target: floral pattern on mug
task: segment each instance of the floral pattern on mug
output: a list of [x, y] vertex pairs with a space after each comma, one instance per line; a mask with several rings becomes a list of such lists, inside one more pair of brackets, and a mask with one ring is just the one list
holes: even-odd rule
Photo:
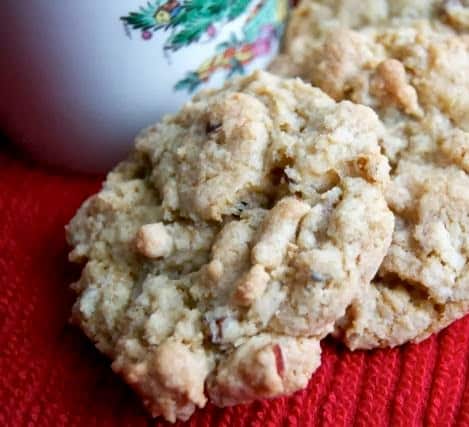
[[[140, 31], [143, 40], [150, 40], [155, 32], [159, 31], [170, 32], [164, 44], [164, 51], [169, 52], [175, 52], [194, 43], [215, 39], [223, 25], [236, 19], [249, 10], [252, 0], [152, 0], [135, 12], [130, 12], [127, 16], [120, 18], [128, 27]], [[177, 82], [174, 88], [178, 90], [185, 90], [192, 92], [209, 80], [212, 75], [218, 72], [224, 71], [226, 79], [237, 73], [245, 73], [245, 67], [259, 57], [270, 53], [273, 45], [281, 35], [288, 9], [288, 0], [258, 0], [249, 12], [242, 27], [241, 35], [232, 33], [230, 39], [221, 41], [216, 47], [215, 51], [210, 57], [203, 61], [197, 69], [187, 72], [184, 78]]]

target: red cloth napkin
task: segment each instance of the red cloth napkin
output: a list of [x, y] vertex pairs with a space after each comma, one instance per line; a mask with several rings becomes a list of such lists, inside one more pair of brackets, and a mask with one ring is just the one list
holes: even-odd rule
[[[84, 199], [98, 189], [100, 180], [77, 175], [61, 174], [32, 165], [6, 149], [0, 149], [0, 426], [150, 426], [167, 424], [147, 417], [138, 400], [111, 370], [108, 362], [67, 320], [74, 297], [67, 285], [78, 277], [79, 270], [67, 262], [67, 247], [64, 237], [64, 226]], [[323, 342], [322, 364], [309, 383], [307, 389], [292, 396], [221, 410], [210, 405], [199, 411], [187, 422], [187, 426], [347, 426], [351, 425], [364, 426], [469, 425], [469, 388], [468, 375], [469, 339], [469, 317], [457, 322], [437, 336], [433, 336], [419, 345], [407, 345], [396, 349], [352, 353], [331, 341]]]

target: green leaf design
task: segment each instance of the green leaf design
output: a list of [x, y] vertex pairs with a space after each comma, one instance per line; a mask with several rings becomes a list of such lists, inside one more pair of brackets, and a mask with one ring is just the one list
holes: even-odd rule
[[162, 27], [162, 25], [158, 25], [154, 18], [154, 16], [160, 5], [160, 1], [153, 1], [155, 2], [148, 1], [147, 6], [141, 6], [138, 12], [131, 12], [126, 16], [120, 18], [123, 22], [129, 25], [134, 29], [143, 30], [148, 30]]
[[247, 10], [252, 0], [180, 0], [177, 13], [173, 14], [170, 21], [164, 24], [157, 22], [155, 15], [159, 9], [166, 6], [171, 2], [167, 1], [156, 0], [147, 2], [146, 6], [141, 6], [138, 12], [131, 12], [126, 16], [120, 19], [129, 25], [134, 29], [145, 31], [146, 30], [171, 29], [171, 33], [165, 44], [165, 49], [176, 51], [182, 47], [186, 46], [198, 41], [207, 30], [209, 26], [218, 23], [232, 20], [238, 17]]
[[231, 20], [236, 18], [245, 12], [251, 1], [252, 0], [240, 0], [236, 1], [230, 2], [231, 3], [228, 14], [228, 19]]
[[178, 32], [176, 32], [168, 39], [165, 48], [173, 50], [177, 50], [182, 47], [190, 44], [199, 40], [202, 35], [204, 34], [208, 27], [212, 23], [211, 18], [199, 19], [192, 22], [186, 24], [182, 30]]
[[[269, 37], [273, 34], [278, 33], [282, 26], [288, 0], [259, 0], [255, 2], [251, 0], [155, 0], [149, 1], [136, 12], [132, 12], [120, 19], [133, 28], [143, 31], [164, 29], [170, 33], [165, 42], [165, 49], [174, 51], [198, 41], [208, 29], [212, 25], [236, 19], [248, 10], [249, 6], [254, 5], [244, 23], [242, 36], [239, 40], [234, 32], [229, 39], [217, 45], [215, 51], [217, 55], [201, 64], [199, 69], [188, 73], [175, 86], [175, 90], [186, 90], [193, 93], [203, 82], [216, 72], [225, 70], [229, 77], [238, 73], [243, 74], [245, 70], [244, 62], [250, 62], [256, 55], [252, 46], [262, 34]], [[236, 59], [235, 55], [246, 55], [244, 60]], [[270, 33], [262, 33], [267, 28]], [[245, 54], [239, 49], [245, 49]], [[228, 57], [230, 62], [226, 63]]]
[[223, 17], [226, 13], [229, 8], [232, 1], [228, 0], [185, 0], [184, 5], [185, 9], [190, 13], [192, 17], [203, 17], [201, 16], [210, 17]]
[[197, 73], [195, 72], [190, 72], [186, 74], [186, 78], [185, 78], [181, 80], [176, 84], [174, 88], [177, 90], [186, 90], [190, 93], [192, 92], [202, 83]]
[[209, 26], [223, 19], [226, 14], [226, 11], [229, 1], [225, 0], [212, 0], [208, 1], [200, 0], [186, 0], [183, 5], [183, 11], [172, 20], [171, 25], [175, 30], [166, 43], [166, 49], [177, 50], [182, 47], [198, 41], [207, 30]]

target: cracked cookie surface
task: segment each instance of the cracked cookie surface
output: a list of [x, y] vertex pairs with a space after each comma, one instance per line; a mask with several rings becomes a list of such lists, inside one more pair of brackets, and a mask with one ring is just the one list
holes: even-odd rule
[[384, 190], [389, 181], [389, 165], [378, 144], [385, 131], [373, 110], [344, 101], [338, 103], [319, 90], [294, 79], [282, 79], [260, 71], [251, 76], [233, 80], [220, 90], [202, 92], [182, 108], [180, 112], [145, 130], [137, 139], [133, 155], [110, 173], [101, 191], [84, 203], [68, 227], [68, 239], [73, 248], [70, 259], [85, 263], [81, 279], [73, 285], [78, 295], [72, 318], [96, 344], [99, 349], [113, 359], [113, 368], [137, 391], [153, 416], [163, 415], [167, 420], [186, 419], [209, 399], [220, 407], [289, 393], [304, 387], [320, 362], [319, 340], [332, 331], [338, 318], [343, 318], [350, 303], [375, 275], [389, 247], [395, 221], [384, 198]]
[[[398, 345], [410, 340], [418, 341], [466, 314], [469, 309], [466, 270], [468, 251], [467, 201], [469, 133], [469, 105], [466, 94], [469, 90], [469, 41], [467, 19], [469, 7], [466, 1], [394, 2], [395, 9], [392, 13], [391, 2], [376, 2], [375, 7], [387, 4], [380, 16], [370, 6], [359, 22], [344, 11], [355, 2], [304, 1], [303, 8], [294, 13], [284, 54], [272, 66], [281, 74], [290, 76], [297, 75], [323, 90], [339, 102], [346, 99], [372, 107], [385, 125], [386, 134], [381, 141], [381, 145], [392, 166], [391, 181], [386, 198], [396, 218], [396, 225], [392, 244], [375, 281], [362, 288], [363, 295], [355, 300], [344, 319], [338, 322], [336, 333], [352, 348], [368, 348]], [[333, 17], [319, 25], [311, 11], [326, 6]]]
[[410, 340], [419, 341], [447, 326], [453, 321], [465, 315], [469, 310], [469, 175], [455, 167], [442, 168], [427, 164], [417, 164], [401, 160], [391, 184], [388, 188], [388, 200], [391, 210], [396, 214], [396, 223], [391, 246], [380, 268], [378, 276], [373, 282], [361, 288], [362, 293], [350, 307], [345, 318], [341, 320], [339, 327], [342, 336], [347, 345], [353, 349], [400, 345]]

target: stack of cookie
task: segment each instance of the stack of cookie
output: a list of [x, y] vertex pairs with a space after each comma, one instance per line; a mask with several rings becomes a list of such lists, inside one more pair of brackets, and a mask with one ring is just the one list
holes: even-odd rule
[[85, 263], [81, 279], [73, 285], [78, 295], [72, 318], [113, 362], [112, 367], [139, 393], [150, 412], [172, 421], [186, 419], [209, 399], [221, 407], [286, 394], [304, 387], [320, 363], [320, 340], [331, 333], [352, 349], [391, 346], [422, 339], [469, 312], [469, 139], [469, 42], [469, 7], [457, 1], [307, 0], [294, 11], [287, 34], [284, 52], [272, 65], [273, 74], [262, 72], [230, 81], [223, 89], [201, 92], [178, 113], [140, 133], [132, 156], [109, 174], [102, 191], [85, 202], [67, 229], [72, 261]]

